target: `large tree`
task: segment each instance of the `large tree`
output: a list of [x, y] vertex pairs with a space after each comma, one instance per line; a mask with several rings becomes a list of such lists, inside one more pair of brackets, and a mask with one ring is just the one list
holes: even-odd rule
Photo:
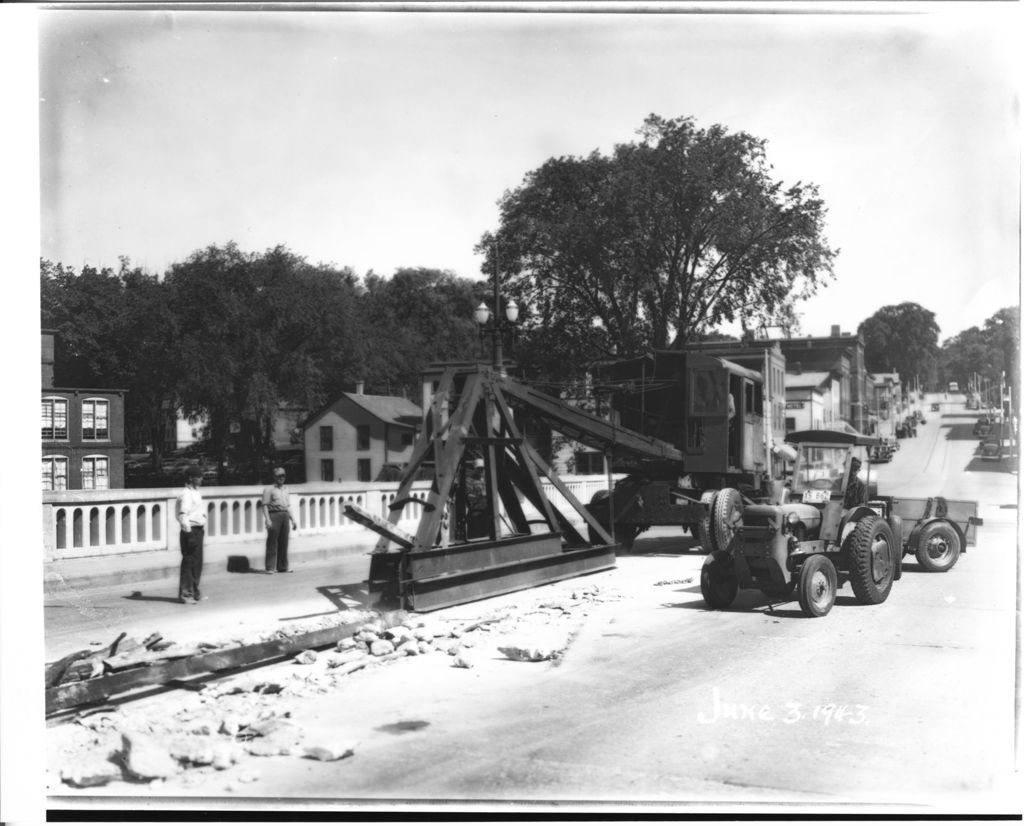
[[60, 386], [99, 387], [126, 389], [125, 420], [153, 446], [153, 466], [158, 465], [166, 433], [167, 414], [177, 403], [177, 386], [181, 376], [180, 363], [174, 356], [179, 326], [168, 301], [167, 290], [157, 277], [132, 267], [128, 258], [121, 258], [119, 271], [86, 267], [77, 276], [73, 269], [41, 260], [41, 326], [58, 331], [55, 382]]
[[609, 157], [596, 151], [586, 157], [554, 157], [526, 175], [523, 184], [500, 199], [500, 228], [483, 236], [477, 248], [486, 255], [485, 273], [499, 271], [508, 291], [528, 307], [527, 324], [544, 342], [542, 350], [556, 354], [550, 369], [577, 373], [590, 360], [682, 344], [729, 321], [752, 327], [791, 318], [794, 302], [813, 293], [831, 274], [835, 254], [823, 237], [826, 209], [815, 185], [799, 182], [788, 187], [772, 178], [764, 141], [744, 132], [730, 133], [720, 125], [699, 129], [692, 118], [665, 119], [651, 114], [635, 142], [618, 145]]
[[184, 412], [207, 416], [209, 443], [221, 467], [226, 456], [231, 428], [237, 428], [231, 444], [245, 475], [259, 475], [272, 457], [273, 424], [282, 400], [315, 407], [337, 383], [339, 376], [329, 368], [347, 362], [356, 311], [354, 278], [350, 272], [310, 264], [280, 245], [261, 254], [245, 253], [232, 242], [223, 247], [213, 246], [196, 252], [184, 262], [173, 265], [167, 279], [183, 329], [178, 353], [185, 374], [180, 385]]
[[368, 387], [371, 392], [419, 397], [422, 371], [432, 361], [475, 359], [479, 351], [479, 343], [473, 313], [482, 296], [482, 284], [456, 277], [452, 272], [426, 268], [400, 268], [390, 279], [371, 273], [364, 280], [365, 292], [361, 298], [365, 328], [359, 351]]
[[886, 305], [860, 324], [858, 330], [865, 342], [865, 366], [871, 372], [898, 372], [904, 382], [919, 380], [922, 385], [934, 383], [939, 349], [938, 340], [940, 329], [935, 319], [934, 313], [913, 302], [905, 302], [898, 305]]
[[[1012, 306], [1001, 309], [987, 319], [982, 327], [971, 327], [952, 337], [943, 344], [939, 362], [939, 377], [942, 382], [956, 381], [962, 386], [982, 391], [999, 387], [1001, 382], [1011, 386], [1016, 405], [1019, 397], [1020, 306]], [[986, 403], [995, 403], [995, 396], [991, 394]]]

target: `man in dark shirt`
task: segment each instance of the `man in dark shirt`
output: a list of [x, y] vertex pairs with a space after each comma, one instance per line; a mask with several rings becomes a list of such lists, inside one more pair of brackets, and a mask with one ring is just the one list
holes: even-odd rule
[[861, 467], [861, 460], [853, 456], [850, 463], [850, 477], [846, 489], [844, 500], [844, 508], [849, 509], [868, 502], [868, 493], [866, 485], [859, 479], [858, 474]]

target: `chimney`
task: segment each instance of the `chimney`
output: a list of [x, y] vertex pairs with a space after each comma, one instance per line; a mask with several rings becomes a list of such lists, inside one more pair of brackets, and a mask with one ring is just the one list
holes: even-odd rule
[[841, 335], [840, 329], [840, 325], [832, 325], [831, 330], [831, 337], [840, 337]]
[[361, 380], [356, 382], [356, 395], [364, 395], [365, 382]]

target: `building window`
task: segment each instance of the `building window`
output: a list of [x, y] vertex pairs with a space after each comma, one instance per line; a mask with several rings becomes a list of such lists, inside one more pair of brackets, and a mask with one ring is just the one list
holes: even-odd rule
[[581, 475], [595, 475], [604, 473], [604, 456], [601, 452], [593, 451], [581, 451], [574, 454], [574, 463], [575, 473]]
[[104, 490], [109, 489], [109, 459], [104, 456], [89, 456], [82, 459], [82, 489]]
[[43, 398], [42, 403], [42, 440], [54, 440], [59, 439], [64, 440], [68, 439], [67, 420], [67, 414], [68, 404], [66, 399], [58, 398]]
[[367, 482], [371, 481], [371, 459], [357, 459], [357, 480], [363, 482]]
[[412, 445], [414, 440], [414, 434], [411, 432], [403, 432], [401, 435], [401, 443], [403, 447], [407, 447]]
[[67, 477], [68, 461], [66, 457], [56, 456], [48, 456], [42, 458], [42, 490], [47, 491], [58, 491], [67, 490]]
[[358, 425], [356, 429], [357, 431], [357, 450], [370, 450], [370, 425]]
[[334, 459], [320, 459], [320, 475], [321, 481], [334, 481]]
[[320, 444], [320, 450], [325, 451], [333, 451], [333, 426], [320, 426], [319, 430]]
[[785, 429], [787, 433], [795, 431], [796, 425], [795, 417], [785, 417]]
[[109, 402], [105, 400], [95, 399], [88, 399], [82, 402], [82, 441], [109, 440], [108, 420]]

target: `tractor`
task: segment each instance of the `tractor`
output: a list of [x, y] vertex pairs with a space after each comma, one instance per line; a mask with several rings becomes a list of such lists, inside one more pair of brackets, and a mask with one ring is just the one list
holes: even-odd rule
[[702, 568], [700, 580], [702, 596], [711, 609], [725, 609], [733, 603], [739, 588], [758, 589], [772, 600], [789, 600], [795, 588], [803, 614], [812, 617], [824, 616], [832, 609], [842, 580], [849, 580], [858, 603], [879, 604], [886, 600], [894, 582], [902, 576], [903, 519], [890, 509], [869, 507], [867, 494], [868, 448], [879, 443], [877, 438], [837, 431], [813, 430], [789, 434], [786, 439], [798, 448], [790, 484], [780, 504], [755, 504], [744, 500], [739, 491], [729, 488], [718, 491], [710, 505], [712, 532], [717, 539]]

